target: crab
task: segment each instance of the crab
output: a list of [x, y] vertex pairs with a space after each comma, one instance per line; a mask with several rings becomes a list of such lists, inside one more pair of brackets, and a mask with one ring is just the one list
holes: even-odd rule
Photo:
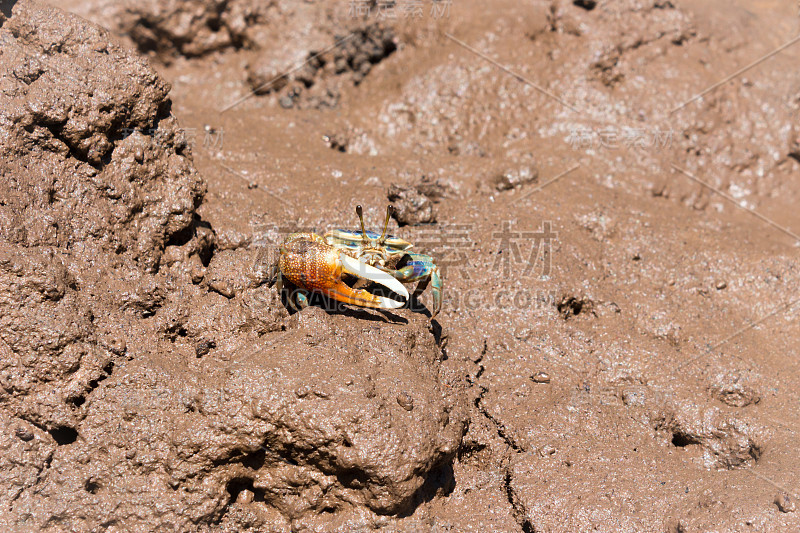
[[[272, 271], [278, 290], [283, 290], [285, 279], [295, 285], [298, 290], [291, 292], [287, 302], [294, 311], [308, 307], [308, 293], [316, 292], [345, 303], [366, 307], [386, 309], [400, 308], [409, 300], [409, 294], [403, 283], [418, 283], [413, 296], [421, 294], [428, 285], [432, 285], [433, 306], [431, 319], [441, 310], [443, 283], [439, 270], [431, 256], [410, 251], [414, 245], [403, 239], [387, 234], [389, 220], [393, 210], [392, 206], [388, 205], [383, 231], [380, 235], [365, 229], [362, 206], [358, 205], [356, 210], [361, 226], [361, 231], [341, 229], [334, 229], [321, 236], [315, 233], [303, 232], [290, 234], [280, 247], [280, 255]], [[365, 290], [371, 283], [378, 284], [406, 301], [401, 301]]]

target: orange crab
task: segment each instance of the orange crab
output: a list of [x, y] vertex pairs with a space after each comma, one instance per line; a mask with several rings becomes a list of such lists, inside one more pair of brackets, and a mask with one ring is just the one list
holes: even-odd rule
[[[414, 294], [419, 294], [432, 281], [434, 305], [432, 316], [437, 314], [441, 306], [443, 284], [438, 269], [430, 256], [409, 251], [413, 244], [386, 233], [393, 206], [388, 206], [383, 232], [379, 235], [365, 229], [361, 205], [355, 208], [361, 222], [361, 232], [339, 229], [329, 231], [322, 236], [307, 232], [290, 234], [280, 248], [280, 256], [273, 268], [273, 275], [280, 291], [286, 279], [298, 288], [289, 295], [288, 303], [294, 310], [305, 308], [308, 304], [308, 292], [317, 292], [341, 302], [366, 307], [389, 309], [402, 307], [409, 298], [409, 293], [401, 282], [419, 282]], [[372, 293], [361, 287], [377, 283], [404, 301]]]

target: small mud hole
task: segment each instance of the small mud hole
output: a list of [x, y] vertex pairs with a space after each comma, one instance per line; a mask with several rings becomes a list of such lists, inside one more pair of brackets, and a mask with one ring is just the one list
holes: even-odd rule
[[66, 445], [74, 443], [77, 439], [78, 433], [76, 429], [66, 426], [62, 426], [53, 429], [49, 431], [50, 436], [51, 435], [58, 445]]

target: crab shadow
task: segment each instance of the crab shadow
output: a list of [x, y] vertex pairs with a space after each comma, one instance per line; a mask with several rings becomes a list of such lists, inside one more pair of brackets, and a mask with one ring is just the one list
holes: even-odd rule
[[335, 315], [344, 315], [375, 322], [386, 322], [394, 324], [406, 324], [410, 323], [407, 319], [392, 312], [380, 309], [371, 309], [347, 307], [343, 305], [341, 308], [330, 310], [328, 312]]
[[[331, 315], [343, 315], [369, 321], [398, 324], [409, 324], [407, 319], [397, 314], [385, 309], [380, 309], [360, 307], [345, 304], [319, 294], [313, 293], [309, 293], [308, 298], [308, 305], [321, 308]], [[293, 309], [289, 302], [289, 289], [288, 285], [281, 293], [281, 302], [291, 316], [300, 311]]]
[[[320, 307], [330, 314], [347, 315], [366, 320], [404, 324], [408, 324], [408, 320], [388, 309], [361, 307], [345, 304], [316, 293], [307, 293], [307, 301], [310, 306]], [[441, 347], [442, 335], [442, 328], [438, 321], [434, 319], [430, 310], [421, 301], [417, 295], [412, 293], [406, 302], [400, 309], [408, 309], [413, 312], [422, 314], [431, 320], [433, 333], [436, 338], [437, 345]], [[376, 283], [372, 283], [358, 287], [367, 289], [371, 294], [384, 297], [401, 302], [404, 298], [385, 287]], [[290, 314], [298, 312], [289, 303], [290, 294], [300, 289], [288, 280], [284, 280], [284, 288], [281, 292], [281, 302]]]

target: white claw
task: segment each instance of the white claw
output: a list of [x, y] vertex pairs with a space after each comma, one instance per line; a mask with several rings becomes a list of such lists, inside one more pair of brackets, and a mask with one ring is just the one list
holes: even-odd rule
[[381, 306], [381, 308], [396, 309], [401, 307], [406, 304], [403, 302], [398, 302], [385, 297], [377, 296]]
[[[409, 294], [406, 288], [397, 280], [391, 275], [372, 266], [353, 258], [342, 252], [340, 255], [340, 260], [343, 266], [343, 270], [350, 274], [375, 282], [389, 289], [407, 300], [409, 299]], [[398, 308], [403, 306], [404, 302], [399, 302], [383, 297], [378, 297], [382, 304], [389, 308]]]

